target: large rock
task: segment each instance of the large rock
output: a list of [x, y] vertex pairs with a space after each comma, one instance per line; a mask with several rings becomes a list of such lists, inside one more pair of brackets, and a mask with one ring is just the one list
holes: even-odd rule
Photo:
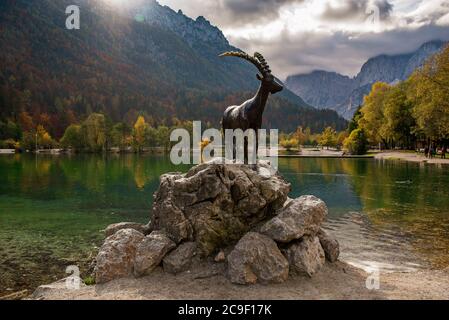
[[238, 284], [253, 284], [259, 281], [263, 283], [280, 283], [286, 280], [288, 276], [289, 268], [288, 262], [282, 254], [273, 240], [261, 234], [253, 232], [249, 232], [238, 242], [234, 249], [227, 257], [228, 267], [228, 271], [231, 282]]
[[332, 263], [337, 261], [340, 253], [339, 244], [336, 238], [331, 234], [325, 230], [321, 228], [317, 235], [319, 239], [321, 245], [324, 251], [326, 259], [330, 262]]
[[105, 232], [105, 236], [108, 237], [114, 234], [118, 231], [124, 229], [134, 229], [144, 234], [145, 235], [150, 233], [150, 227], [151, 226], [138, 223], [130, 222], [120, 222], [122, 223], [117, 223], [109, 225], [104, 231]]
[[198, 245], [198, 250], [201, 256], [207, 256], [213, 253], [218, 249], [234, 243], [255, 226], [261, 222], [273, 216], [276, 210], [282, 207], [290, 190], [290, 185], [267, 164], [258, 165], [257, 170], [253, 170], [248, 165], [205, 163], [192, 168], [185, 174], [174, 173], [161, 176], [160, 186], [154, 196], [153, 213], [151, 228], [155, 230], [165, 230], [172, 240], [178, 243], [182, 241], [195, 241]]
[[96, 259], [96, 266], [94, 270], [95, 274], [96, 283], [104, 283], [117, 278], [133, 275], [134, 263], [137, 247], [142, 241], [145, 238], [143, 234], [133, 229], [121, 229], [111, 236], [107, 238], [100, 249]]
[[161, 231], [153, 231], [150, 235], [146, 236], [137, 247], [134, 264], [134, 272], [135, 276], [142, 276], [147, 275], [153, 271], [161, 262], [165, 255], [171, 250], [176, 247], [176, 244], [167, 236], [165, 232]]
[[179, 273], [185, 271], [191, 266], [192, 260], [195, 255], [196, 248], [197, 246], [195, 242], [187, 242], [181, 244], [174, 250], [167, 255], [163, 260], [163, 267], [164, 271], [170, 273], [174, 274]]
[[290, 264], [290, 270], [295, 273], [301, 274], [305, 274], [311, 276], [317, 272], [325, 263], [325, 255], [323, 249], [320, 244], [318, 237], [311, 237], [305, 236], [304, 238], [291, 244], [284, 252]]
[[288, 243], [294, 240], [302, 238], [305, 235], [315, 235], [319, 230], [321, 225], [327, 216], [328, 210], [326, 204], [321, 200], [313, 196], [302, 196], [302, 197], [289, 201], [286, 204], [283, 208], [279, 210], [277, 216], [272, 219], [263, 225], [260, 230], [260, 233], [265, 234], [277, 242]]

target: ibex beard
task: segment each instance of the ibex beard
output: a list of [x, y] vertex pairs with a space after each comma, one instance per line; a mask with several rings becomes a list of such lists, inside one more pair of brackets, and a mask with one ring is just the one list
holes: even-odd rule
[[[188, 130], [182, 128], [173, 130], [170, 136], [170, 142], [178, 142], [171, 148], [170, 155], [170, 159], [172, 163], [176, 165], [185, 164], [200, 164], [202, 161], [207, 162], [212, 160], [216, 163], [256, 165], [259, 160], [268, 160], [273, 167], [277, 169], [278, 165], [278, 129], [269, 129], [269, 136], [266, 129], [248, 129], [244, 131], [241, 129], [227, 129], [223, 132], [215, 128], [209, 128], [202, 133], [200, 121], [193, 121], [193, 140]], [[204, 148], [200, 147], [204, 145], [202, 141], [209, 141]], [[267, 146], [267, 138], [269, 138], [269, 146]]]

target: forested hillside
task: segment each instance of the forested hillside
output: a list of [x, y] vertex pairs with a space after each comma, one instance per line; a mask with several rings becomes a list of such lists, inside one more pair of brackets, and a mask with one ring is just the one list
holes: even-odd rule
[[[32, 132], [41, 124], [53, 138], [59, 139], [70, 124], [82, 123], [91, 113], [103, 113], [113, 123], [122, 121], [131, 126], [140, 114], [152, 125], [172, 125], [178, 120], [200, 120], [218, 127], [221, 115], [226, 106], [237, 103], [251, 96], [257, 87], [256, 68], [238, 59], [221, 59], [216, 56], [224, 50], [235, 50], [224, 37], [214, 37], [215, 41], [199, 41], [203, 33], [196, 31], [222, 33], [201, 17], [194, 20], [152, 1], [148, 2], [150, 6], [156, 6], [156, 13], [182, 17], [187, 21], [186, 27], [192, 28], [189, 39], [173, 31], [174, 27], [139, 19], [132, 19], [122, 12], [118, 12], [96, 0], [29, 0], [2, 0], [0, 5], [0, 119], [3, 127], [0, 139], [19, 139], [23, 132]], [[314, 109], [286, 89], [281, 95], [271, 98], [265, 114], [265, 126], [290, 131], [300, 125], [318, 131], [329, 125], [341, 130], [347, 123], [333, 111]], [[67, 30], [65, 26], [65, 7], [75, 3], [81, 7], [81, 30]]]

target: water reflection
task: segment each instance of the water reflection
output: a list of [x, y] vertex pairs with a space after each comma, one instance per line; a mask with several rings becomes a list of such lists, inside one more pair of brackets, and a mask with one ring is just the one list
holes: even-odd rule
[[334, 230], [342, 244], [342, 257], [353, 264], [367, 269], [376, 265], [386, 271], [398, 270], [407, 271], [425, 267], [442, 268], [449, 266], [449, 167], [422, 165], [415, 163], [353, 159], [280, 159], [281, 170], [293, 184], [293, 192], [295, 196], [303, 194], [315, 194], [327, 202], [330, 212], [329, 228]]
[[[24, 154], [0, 156], [0, 295], [8, 288], [18, 290], [51, 281], [64, 275], [65, 265], [80, 264], [83, 268], [102, 239], [101, 229], [111, 223], [122, 221], [146, 222], [149, 218], [153, 192], [157, 189], [161, 173], [188, 170], [186, 166], [179, 167], [171, 165], [168, 158], [161, 156], [112, 155], [36, 156]], [[378, 265], [384, 271], [399, 270], [408, 271], [425, 267], [442, 268], [449, 266], [449, 167], [441, 167], [389, 161], [385, 162], [363, 159], [301, 159], [281, 158], [279, 162], [281, 172], [292, 184], [292, 197], [308, 194], [313, 194], [323, 199], [329, 205], [330, 215], [327, 227], [334, 231], [341, 243], [343, 259], [355, 265], [367, 268]]]

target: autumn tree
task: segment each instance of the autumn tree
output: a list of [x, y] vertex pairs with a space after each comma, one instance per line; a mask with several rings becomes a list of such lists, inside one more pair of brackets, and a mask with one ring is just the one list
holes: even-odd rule
[[359, 125], [364, 131], [369, 141], [373, 144], [377, 144], [382, 142], [386, 144], [386, 141], [383, 130], [383, 126], [385, 122], [384, 110], [383, 106], [387, 95], [391, 87], [387, 84], [382, 82], [376, 82], [373, 86], [369, 95], [365, 96], [363, 105], [360, 111], [362, 115], [359, 121]]
[[335, 147], [337, 143], [337, 134], [335, 130], [331, 127], [327, 127], [319, 137], [318, 140], [319, 145], [321, 145], [323, 147], [327, 147], [327, 148], [331, 147]]
[[442, 52], [430, 58], [421, 69], [415, 72], [409, 80], [409, 98], [414, 102], [413, 115], [416, 120], [417, 128], [420, 133], [431, 140], [442, 140], [449, 139], [449, 45]]
[[141, 151], [145, 144], [146, 131], [148, 127], [148, 126], [143, 116], [139, 116], [137, 119], [136, 123], [134, 125], [133, 135], [134, 141], [134, 145], [137, 152]]
[[52, 143], [53, 141], [50, 135], [42, 125], [38, 125], [37, 128], [36, 133], [36, 137], [37, 143], [39, 147], [47, 148], [51, 148], [52, 147]]

